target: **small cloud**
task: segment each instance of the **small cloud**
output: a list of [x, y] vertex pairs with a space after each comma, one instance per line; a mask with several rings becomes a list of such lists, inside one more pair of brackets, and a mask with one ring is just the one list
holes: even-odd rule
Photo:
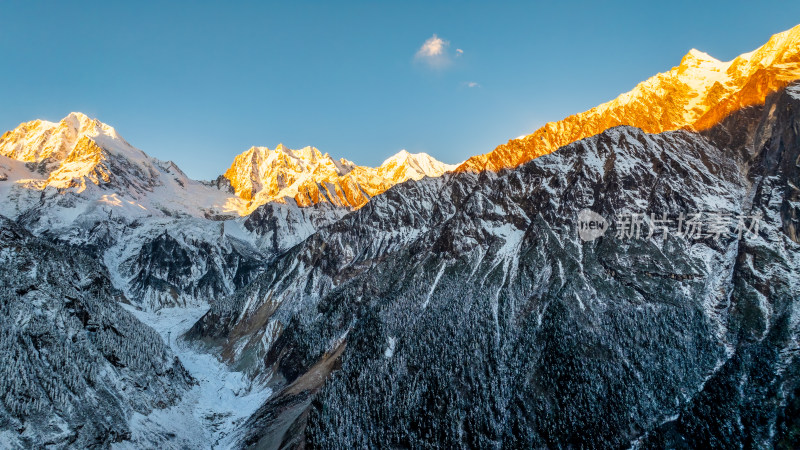
[[448, 66], [452, 61], [453, 56], [458, 57], [464, 53], [462, 49], [456, 49], [454, 54], [449, 53], [450, 42], [433, 34], [433, 36], [426, 40], [418, 50], [415, 55], [415, 60], [426, 64], [430, 67], [436, 69], [442, 69]]
[[482, 86], [478, 83], [473, 81], [468, 81], [470, 82], [464, 82], [463, 85], [469, 88], [478, 88]]
[[440, 38], [435, 34], [427, 40], [417, 52], [416, 56], [419, 58], [427, 58], [439, 56], [443, 54], [445, 49], [449, 46], [449, 42], [444, 40]]

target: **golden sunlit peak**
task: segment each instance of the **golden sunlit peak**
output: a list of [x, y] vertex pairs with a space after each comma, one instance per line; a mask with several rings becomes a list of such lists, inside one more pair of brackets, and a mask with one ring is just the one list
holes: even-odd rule
[[743, 54], [729, 62], [723, 62], [699, 50], [691, 49], [682, 59], [679, 65], [666, 72], [657, 74], [614, 99], [587, 111], [573, 115], [556, 122], [550, 122], [523, 139], [512, 140], [489, 153], [472, 157], [458, 167], [460, 171], [499, 170], [516, 166], [554, 151], [563, 146], [619, 125], [630, 125], [651, 133], [686, 128], [700, 130], [707, 129], [737, 109], [763, 103], [767, 95], [800, 78], [800, 24], [791, 29], [772, 36], [766, 44], [754, 51]]
[[4, 134], [0, 142], [0, 154], [18, 160], [26, 162], [39, 162], [47, 160], [53, 162], [64, 161], [82, 139], [118, 141], [124, 144], [124, 141], [113, 128], [99, 121], [79, 112], [72, 112], [57, 123], [41, 120], [36, 120], [21, 124], [15, 129]]
[[690, 64], [695, 61], [704, 62], [720, 63], [719, 60], [706, 53], [696, 49], [692, 48], [683, 58], [680, 65], [686, 65]]
[[334, 160], [328, 153], [322, 153], [317, 148], [310, 146], [297, 150], [290, 149], [281, 144], [273, 152], [265, 147], [254, 147], [236, 157], [224, 175], [230, 182], [237, 196], [248, 202], [250, 210], [270, 201], [282, 201], [286, 198], [293, 198], [299, 206], [306, 206], [322, 202], [344, 207], [357, 208], [366, 203], [369, 199], [396, 184], [411, 179], [419, 179], [426, 176], [438, 176], [456, 167], [444, 164], [424, 153], [412, 154], [404, 150], [389, 158], [378, 168], [359, 166], [345, 159]]

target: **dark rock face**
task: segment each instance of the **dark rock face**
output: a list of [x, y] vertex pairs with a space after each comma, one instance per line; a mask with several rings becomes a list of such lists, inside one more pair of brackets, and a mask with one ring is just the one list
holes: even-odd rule
[[[800, 427], [798, 341], [800, 317], [800, 248], [797, 237], [800, 135], [800, 88], [792, 85], [760, 106], [739, 111], [703, 135], [682, 131], [651, 135], [630, 127], [617, 127], [501, 174], [461, 174], [395, 186], [354, 213], [323, 229], [276, 260], [247, 288], [215, 306], [192, 330], [191, 336], [220, 346], [227, 359], [272, 383], [279, 393], [249, 420], [242, 445], [306, 445], [329, 448], [389, 446], [416, 447], [683, 447], [797, 447]], [[640, 237], [626, 238], [620, 218], [632, 212], [671, 217], [697, 212], [762, 217], [757, 235], [736, 236], [732, 225], [718, 240], [650, 232], [647, 218]], [[306, 401], [291, 395], [294, 385], [345, 343], [339, 365], [303, 414], [284, 415], [288, 402]], [[576, 216], [585, 207], [614, 223], [604, 236], [587, 243], [578, 238]]]
[[123, 272], [129, 275], [129, 294], [144, 304], [149, 304], [151, 308], [174, 305], [181, 306], [196, 299], [212, 302], [219, 297], [225, 296], [246, 285], [260, 272], [265, 257], [246, 243], [240, 243], [232, 238], [222, 237], [216, 240], [205, 237], [194, 239], [183, 236], [179, 240], [165, 230], [159, 235], [143, 242], [137, 252], [122, 263]]
[[304, 240], [316, 230], [339, 219], [348, 213], [350, 209], [334, 206], [329, 203], [319, 203], [300, 208], [293, 199], [285, 199], [286, 203], [267, 203], [258, 207], [244, 219], [243, 225], [247, 230], [259, 236], [261, 242], [260, 249], [270, 255], [278, 255]]
[[173, 404], [189, 389], [193, 381], [179, 361], [173, 357], [156, 332], [143, 324], [119, 305], [121, 294], [113, 288], [102, 267], [84, 254], [66, 247], [60, 247], [34, 236], [0, 215], [0, 286], [0, 402], [0, 443], [11, 448], [105, 448], [130, 436], [129, 420], [134, 413], [146, 414]]
[[753, 187], [752, 209], [764, 212], [771, 227], [760, 239], [744, 241], [739, 246], [731, 282], [731, 317], [728, 325], [737, 338], [735, 352], [709, 379], [702, 390], [682, 410], [680, 415], [673, 420], [663, 424], [643, 437], [642, 445], [657, 447], [762, 447], [797, 448], [800, 443], [800, 415], [797, 408], [800, 391], [800, 363], [798, 359], [798, 310], [800, 299], [800, 250], [798, 246], [797, 219], [800, 209], [798, 183], [800, 172], [800, 89], [795, 85], [788, 88], [786, 93], [773, 98], [765, 105], [762, 120], [753, 136], [756, 152], [749, 172]]

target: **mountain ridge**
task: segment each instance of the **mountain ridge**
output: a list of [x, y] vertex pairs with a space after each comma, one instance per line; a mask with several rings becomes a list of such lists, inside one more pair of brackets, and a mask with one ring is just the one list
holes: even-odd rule
[[599, 133], [614, 126], [629, 125], [654, 133], [684, 128], [700, 131], [709, 128], [738, 109], [763, 103], [767, 95], [784, 87], [800, 77], [800, 24], [791, 29], [774, 35], [758, 49], [742, 54], [728, 62], [722, 62], [699, 50], [691, 49], [682, 59], [679, 65], [666, 72], [657, 74], [636, 85], [633, 89], [587, 111], [569, 116], [559, 121], [549, 122], [531, 134], [510, 140], [487, 153], [469, 158], [455, 170], [460, 171], [495, 171], [516, 166], [576, 141]]
[[280, 201], [285, 198], [292, 198], [301, 206], [325, 202], [341, 207], [358, 209], [371, 198], [396, 184], [409, 180], [418, 180], [426, 176], [439, 176], [456, 167], [439, 162], [425, 153], [412, 154], [403, 150], [389, 157], [377, 168], [361, 166], [343, 158], [335, 160], [327, 153], [321, 153], [317, 148], [309, 146], [294, 151], [280, 144], [274, 149], [263, 147], [252, 147], [236, 157], [230, 167], [223, 176], [230, 182], [236, 194], [250, 205], [258, 206], [273, 201]]
[[[424, 153], [412, 154], [403, 150], [389, 157], [378, 167], [361, 166], [343, 158], [336, 160], [310, 146], [295, 150], [280, 144], [274, 149], [254, 146], [234, 158], [230, 166], [218, 180], [227, 179], [235, 196], [219, 199], [207, 207], [244, 216], [266, 203], [292, 198], [301, 207], [322, 202], [345, 208], [357, 208], [395, 184], [428, 176], [439, 176], [457, 166], [445, 164]], [[0, 136], [0, 155], [27, 164], [36, 174], [48, 176], [40, 179], [31, 173], [29, 188], [40, 190], [50, 186], [59, 189], [77, 188], [78, 193], [87, 190], [89, 184], [100, 186], [118, 181], [128, 190], [151, 191], [158, 184], [169, 184], [174, 180], [156, 180], [159, 169], [174, 173], [177, 184], [182, 188], [188, 183], [203, 183], [190, 179], [173, 161], [161, 161], [132, 146], [110, 126], [79, 112], [73, 112], [57, 123], [39, 119], [23, 123]], [[0, 169], [7, 180], [10, 168]]]

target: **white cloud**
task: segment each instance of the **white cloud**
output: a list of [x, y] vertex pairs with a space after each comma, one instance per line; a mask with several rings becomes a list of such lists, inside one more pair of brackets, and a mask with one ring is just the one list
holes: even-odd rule
[[415, 60], [423, 63], [434, 69], [442, 69], [448, 66], [452, 61], [453, 55], [460, 57], [463, 53], [463, 49], [456, 49], [452, 56], [449, 51], [450, 42], [433, 34], [433, 36], [426, 40], [418, 50], [415, 55]]
[[449, 42], [444, 40], [440, 38], [435, 34], [426, 41], [418, 51], [416, 55], [418, 57], [434, 57], [442, 55], [444, 50], [449, 46]]
[[482, 86], [478, 83], [473, 81], [468, 81], [470, 82], [464, 82], [463, 85], [469, 88], [473, 88], [480, 87]]

